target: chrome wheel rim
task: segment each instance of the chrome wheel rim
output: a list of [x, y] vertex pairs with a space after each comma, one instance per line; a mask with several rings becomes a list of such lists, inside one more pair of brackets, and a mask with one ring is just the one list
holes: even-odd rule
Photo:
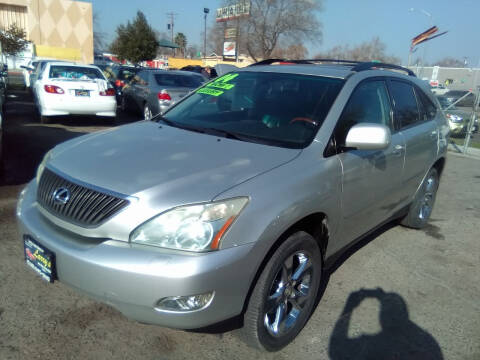
[[150, 110], [148, 106], [145, 106], [144, 111], [144, 120], [151, 120], [152, 116], [151, 110]]
[[266, 299], [264, 307], [264, 325], [270, 335], [277, 337], [283, 336], [294, 327], [303, 312], [312, 293], [311, 287], [313, 274], [313, 268], [311, 260], [309, 256], [306, 252], [301, 251], [293, 254], [286, 258], [275, 276]]
[[419, 199], [420, 204], [419, 205], [419, 213], [418, 215], [421, 220], [425, 220], [429, 218], [433, 209], [434, 202], [436, 189], [436, 179], [434, 176], [430, 176], [425, 182], [423, 195]]

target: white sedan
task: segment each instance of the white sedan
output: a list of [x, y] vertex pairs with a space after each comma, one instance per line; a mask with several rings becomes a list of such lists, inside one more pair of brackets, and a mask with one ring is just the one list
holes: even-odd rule
[[114, 118], [116, 115], [116, 107], [117, 107], [114, 88], [110, 86], [102, 72], [98, 67], [87, 65], [80, 65], [72, 63], [58, 62], [51, 62], [46, 65], [44, 69], [39, 75], [37, 80], [34, 85], [34, 99], [39, 115], [40, 113], [42, 123], [48, 122], [48, 116], [69, 115], [92, 115], [110, 117]]

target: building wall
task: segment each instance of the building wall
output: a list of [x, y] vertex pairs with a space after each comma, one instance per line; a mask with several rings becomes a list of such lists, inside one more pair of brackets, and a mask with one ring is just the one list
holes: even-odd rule
[[[444, 84], [447, 79], [453, 80], [453, 82], [447, 86], [449, 89], [456, 90], [465, 90], [474, 89], [480, 85], [480, 68], [454, 68], [440, 67], [438, 73], [437, 78], [439, 83]], [[433, 67], [410, 66], [410, 69], [413, 70], [420, 79], [431, 79]]]
[[40, 57], [63, 59], [89, 63], [93, 63], [93, 31], [92, 4], [81, 1], [59, 0], [0, 0], [0, 27], [8, 27], [13, 21], [25, 29], [28, 39], [34, 43], [36, 48], [36, 55]]

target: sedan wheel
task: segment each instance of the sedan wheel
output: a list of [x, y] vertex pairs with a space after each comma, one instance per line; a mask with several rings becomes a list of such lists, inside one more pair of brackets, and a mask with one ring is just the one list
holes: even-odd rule
[[144, 120], [151, 120], [152, 118], [152, 113], [147, 103], [146, 105], [145, 103], [144, 108]]
[[320, 283], [322, 268], [322, 262], [320, 250], [315, 239], [305, 232], [297, 232], [289, 237], [275, 252], [270, 258], [259, 278], [252, 293], [245, 315], [242, 334], [247, 344], [262, 350], [273, 351], [279, 350], [290, 343], [294, 339], [304, 326], [313, 310]]

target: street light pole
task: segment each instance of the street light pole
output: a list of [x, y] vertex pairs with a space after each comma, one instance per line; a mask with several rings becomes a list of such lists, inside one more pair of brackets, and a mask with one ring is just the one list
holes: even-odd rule
[[208, 8], [204, 8], [204, 50], [203, 48], [204, 60], [206, 57], [206, 48], [207, 30], [207, 14], [208, 14], [210, 10]]

